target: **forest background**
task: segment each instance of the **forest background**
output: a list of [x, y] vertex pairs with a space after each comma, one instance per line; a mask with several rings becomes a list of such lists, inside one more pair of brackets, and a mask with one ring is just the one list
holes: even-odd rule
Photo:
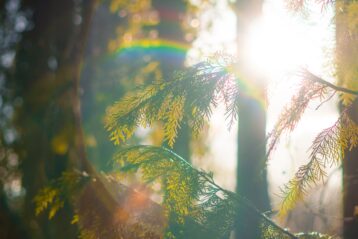
[[[118, 175], [112, 171], [113, 159], [116, 149], [109, 140], [108, 133], [102, 124], [106, 108], [139, 85], [150, 85], [162, 80], [172, 79], [175, 71], [186, 72], [186, 58], [189, 50], [200, 33], [198, 29], [213, 29], [218, 12], [207, 13], [221, 5], [215, 1], [91, 1], [23, 1], [10, 0], [1, 2], [1, 181], [1, 230], [7, 238], [61, 238], [90, 237], [86, 229], [107, 224], [116, 218], [112, 215], [118, 201], [112, 199], [122, 196], [122, 183], [139, 192], [149, 190], [140, 183], [136, 177], [121, 179], [119, 186], [110, 181]], [[249, 79], [242, 84], [248, 84], [245, 99], [238, 104], [239, 126], [237, 154], [238, 162], [236, 190], [263, 212], [271, 211], [265, 170], [266, 158], [266, 110], [264, 104], [266, 85], [260, 79], [262, 75], [254, 76], [240, 64], [238, 78]], [[336, 85], [352, 91], [335, 99], [342, 102], [341, 109], [353, 102], [348, 114], [355, 120], [357, 109], [354, 98], [357, 88], [357, 1], [337, 2], [324, 1], [315, 3], [322, 7], [322, 14], [331, 9], [334, 13], [331, 19], [335, 25], [334, 58]], [[299, 204], [300, 209], [289, 214], [283, 227], [288, 226], [294, 231], [319, 231], [333, 235], [337, 234], [349, 239], [357, 236], [356, 215], [357, 196], [355, 182], [357, 163], [353, 160], [343, 160], [344, 210], [342, 217], [335, 213], [330, 215], [320, 205], [311, 207], [312, 202]], [[175, 141], [158, 123], [150, 131], [142, 130], [136, 132], [130, 143], [150, 143], [156, 145], [173, 146], [173, 150], [186, 160], [191, 159], [207, 163], [211, 147], [205, 139], [209, 135], [201, 134], [193, 140], [189, 124], [183, 124]], [[262, 13], [262, 1], [238, 1], [227, 3], [237, 17], [237, 43], [238, 59], [246, 59], [241, 50], [246, 47], [241, 37], [248, 34], [250, 23]], [[35, 197], [53, 182], [60, 188], [71, 180], [78, 181], [78, 175], [99, 178], [100, 186], [93, 183], [85, 184], [85, 190], [77, 185], [64, 187], [70, 197], [55, 201], [58, 191], [48, 191], [38, 200], [44, 205], [36, 208], [39, 213], [52, 203], [49, 213], [36, 215]], [[291, 8], [298, 12], [310, 14], [305, 1], [291, 1]], [[103, 214], [104, 221], [97, 223], [91, 213], [80, 219], [91, 206], [95, 214]], [[258, 233], [255, 220], [244, 227], [254, 227], [246, 233]], [[347, 158], [356, 159], [356, 148], [344, 154]], [[214, 56], [230, 64], [231, 60], [223, 53]], [[123, 214], [120, 207], [117, 218], [122, 224]], [[77, 176], [65, 173], [74, 168]], [[206, 19], [200, 15], [204, 12], [209, 15]], [[300, 213], [304, 207], [308, 208], [307, 213]], [[338, 197], [329, 203], [340, 202]], [[251, 234], [241, 237], [254, 238]], [[273, 207], [272, 217], [277, 208]], [[311, 197], [319, 197], [322, 193]], [[341, 232], [340, 225], [344, 225]]]

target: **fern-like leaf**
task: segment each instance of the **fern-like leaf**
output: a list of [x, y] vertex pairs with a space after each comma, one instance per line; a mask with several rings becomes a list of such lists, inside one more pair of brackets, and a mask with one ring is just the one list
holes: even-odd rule
[[344, 150], [350, 150], [358, 145], [358, 125], [353, 122], [344, 110], [343, 113], [333, 126], [325, 129], [316, 136], [310, 149], [311, 151], [308, 163], [300, 167], [296, 173], [294, 178], [289, 181], [282, 191], [284, 196], [280, 211], [280, 215], [285, 215], [288, 211], [292, 209], [297, 202], [303, 199], [304, 195], [313, 185], [318, 183], [326, 177], [326, 166], [340, 163], [341, 160], [344, 156]]
[[69, 200], [76, 190], [86, 180], [87, 176], [77, 172], [67, 171], [62, 174], [60, 178], [54, 180], [47, 186], [41, 189], [34, 198], [35, 208], [35, 214], [38, 215], [42, 213], [46, 210], [48, 210], [48, 218], [52, 219], [60, 209], [64, 206], [65, 202]]
[[268, 140], [268, 154], [270, 154], [275, 147], [279, 141], [281, 136], [285, 133], [292, 132], [300, 120], [307, 107], [312, 100], [317, 99], [321, 100], [325, 98], [329, 89], [326, 85], [313, 81], [308, 77], [303, 80], [299, 89], [298, 93], [291, 98], [291, 102], [283, 109], [275, 125], [273, 130], [269, 133]]
[[[229, 235], [237, 223], [250, 223], [250, 220], [260, 221], [263, 238], [268, 239], [287, 239], [310, 238], [312, 237], [301, 237], [293, 234], [281, 228], [263, 214], [258, 211], [251, 203], [244, 198], [234, 193], [222, 188], [214, 182], [212, 174], [201, 171], [194, 168], [186, 161], [169, 149], [146, 145], [128, 147], [121, 149], [116, 155], [115, 160], [121, 172], [132, 172], [140, 171], [142, 179], [146, 182], [150, 183], [154, 181], [161, 182], [163, 193], [163, 205], [166, 215], [170, 215], [172, 220], [167, 230], [166, 238], [198, 238], [198, 235], [205, 236], [205, 238], [222, 238]], [[245, 222], [236, 222], [237, 213], [245, 213], [247, 216]], [[193, 230], [193, 225], [199, 225], [200, 230], [201, 229], [207, 232], [202, 234], [195, 233], [195, 227]], [[322, 237], [318, 235], [312, 238], [330, 238], [328, 237]], [[171, 224], [175, 224], [175, 227], [170, 227]]]
[[218, 103], [224, 103], [226, 106], [226, 115], [231, 125], [237, 117], [237, 105], [239, 91], [236, 79], [234, 74], [228, 70], [233, 62], [223, 61], [225, 62], [215, 61], [208, 61], [196, 64], [184, 71], [175, 73], [173, 80], [156, 83], [150, 86], [144, 86], [138, 87], [136, 91], [126, 96], [112, 106], [108, 108], [105, 119], [105, 124], [106, 128], [110, 133], [111, 140], [116, 144], [122, 143], [132, 136], [135, 130], [139, 126], [153, 126], [154, 122], [158, 121], [162, 121], [165, 126], [164, 135], [170, 147], [173, 146], [179, 129], [184, 120], [191, 126], [194, 135], [198, 134], [211, 115], [212, 107], [216, 107]]

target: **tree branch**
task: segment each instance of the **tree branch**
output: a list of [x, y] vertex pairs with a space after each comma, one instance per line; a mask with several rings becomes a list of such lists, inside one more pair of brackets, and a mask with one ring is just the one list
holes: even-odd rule
[[232, 195], [235, 199], [242, 203], [250, 209], [251, 209], [253, 213], [254, 213], [264, 221], [282, 233], [286, 235], [292, 239], [297, 239], [299, 238], [287, 230], [284, 229], [278, 225], [259, 210], [257, 209], [255, 205], [252, 204], [249, 200], [242, 196], [234, 193], [230, 191], [223, 188], [214, 182], [214, 180], [208, 177], [207, 174], [194, 168], [191, 164], [171, 150], [165, 148], [161, 148], [165, 151], [168, 152], [170, 156], [173, 156], [194, 170], [211, 184], [215, 187], [220, 190], [224, 193], [228, 195]]
[[223, 188], [217, 184], [211, 179], [206, 176], [206, 174], [199, 172], [206, 180], [223, 192], [229, 195], [232, 195], [240, 201], [241, 201], [256, 214], [263, 220], [270, 225], [282, 233], [288, 236], [293, 239], [298, 239], [298, 237], [293, 234], [289, 231], [284, 229], [278, 225], [264, 214], [253, 205], [250, 201], [243, 197], [237, 194], [234, 194], [234, 193]]
[[308, 79], [312, 81], [321, 83], [322, 84], [335, 90], [335, 91], [339, 91], [341, 92], [350, 94], [358, 96], [358, 91], [353, 90], [346, 88], [338, 86], [335, 85], [327, 81], [326, 81], [319, 77], [306, 70], [304, 71], [304, 75], [308, 77]]

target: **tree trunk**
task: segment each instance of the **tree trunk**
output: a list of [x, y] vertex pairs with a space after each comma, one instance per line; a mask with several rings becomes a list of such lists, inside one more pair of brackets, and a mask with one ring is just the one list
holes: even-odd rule
[[28, 239], [29, 237], [24, 227], [20, 217], [12, 211], [9, 207], [7, 203], [6, 196], [3, 192], [0, 192], [0, 234], [3, 239]]
[[[358, 55], [358, 29], [356, 25], [354, 26], [350, 23], [356, 21], [356, 8], [358, 5], [357, 1], [347, 0], [340, 0], [335, 2], [336, 8], [335, 20], [336, 22], [336, 59], [338, 83], [341, 86], [354, 90], [358, 90], [358, 84], [357, 75], [358, 63], [357, 59]], [[354, 147], [351, 151], [347, 150], [344, 155], [343, 162], [343, 239], [354, 239], [358, 238], [358, 147]], [[348, 114], [353, 121], [358, 125], [358, 99], [356, 98], [349, 110]], [[343, 95], [343, 100], [346, 100], [349, 95]]]
[[[343, 160], [343, 219], [344, 217], [343, 226], [343, 239], [354, 239], [358, 238], [358, 147], [354, 147], [351, 151], [345, 151], [345, 156]], [[355, 121], [356, 124], [358, 124], [358, 100], [357, 98], [353, 104], [352, 110], [349, 113], [351, 119]]]
[[[75, 166], [80, 169], [84, 169], [84, 152], [79, 114], [79, 77], [84, 47], [90, 19], [94, 6], [94, 0], [86, 1], [82, 4], [69, 0], [64, 1], [48, 0], [26, 0], [23, 7], [33, 9], [33, 29], [25, 33], [19, 45], [16, 58], [16, 70], [15, 79], [17, 83], [16, 95], [21, 98], [23, 103], [17, 111], [16, 125], [21, 141], [18, 151], [22, 163], [23, 183], [26, 193], [24, 207], [24, 212], [27, 228], [32, 238], [75, 238], [78, 233], [77, 227], [70, 224], [73, 214], [73, 208], [66, 203], [64, 209], [59, 211], [58, 216], [51, 220], [47, 219], [46, 214], [36, 218], [33, 201], [34, 197], [42, 187], [46, 186], [50, 180], [59, 177], [67, 168]], [[76, 14], [80, 14], [82, 21], [75, 25]], [[79, 8], [82, 13], [75, 13]]]
[[[236, 3], [238, 51], [239, 62], [243, 63], [239, 65], [240, 75], [246, 79], [238, 79], [245, 81], [254, 86], [255, 93], [260, 92], [261, 99], [258, 99], [256, 95], [251, 94], [254, 92], [241, 92], [241, 97], [239, 101], [239, 112], [238, 145], [237, 186], [237, 193], [250, 201], [261, 211], [266, 211], [270, 209], [270, 205], [267, 186], [266, 169], [266, 115], [264, 103], [264, 86], [260, 81], [259, 76], [247, 71], [247, 67], [245, 67], [245, 57], [243, 53], [245, 38], [253, 21], [257, 19], [261, 14], [262, 0], [257, 0], [253, 1], [241, 0]], [[242, 238], [261, 238], [260, 232], [259, 217], [251, 217], [243, 211], [238, 214], [236, 230], [235, 234], [237, 239]]]
[[[21, 42], [16, 61], [16, 77], [18, 88], [16, 93], [23, 99], [23, 105], [18, 109], [16, 124], [22, 142], [18, 150], [22, 161], [23, 185], [26, 190], [24, 210], [24, 221], [31, 238], [77, 238], [80, 232], [84, 236], [90, 236], [109, 239], [114, 238], [160, 238], [165, 224], [165, 218], [159, 206], [147, 199], [144, 203], [146, 208], [132, 207], [140, 195], [120, 184], [109, 181], [100, 176], [87, 160], [82, 129], [80, 105], [80, 92], [79, 83], [85, 45], [96, 0], [86, 1], [77, 6], [73, 0], [63, 1], [48, 0], [36, 1], [28, 0], [25, 6], [34, 10], [34, 29], [26, 34]], [[57, 178], [67, 170], [75, 170], [87, 173], [92, 179], [78, 192], [69, 192], [74, 199], [58, 211], [53, 219], [49, 220], [45, 214], [36, 218], [34, 208], [33, 199], [40, 189], [48, 185], [49, 181]], [[74, 24], [76, 8], [80, 7], [82, 20], [79, 25]], [[79, 227], [71, 224], [74, 214], [79, 214]]]

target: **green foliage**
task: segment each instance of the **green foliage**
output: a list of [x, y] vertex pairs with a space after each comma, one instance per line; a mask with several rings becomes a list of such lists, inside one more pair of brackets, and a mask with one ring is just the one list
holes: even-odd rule
[[[126, 147], [119, 151], [115, 158], [121, 172], [132, 173], [139, 171], [143, 181], [150, 183], [154, 181], [161, 183], [163, 194], [163, 206], [167, 216], [171, 216], [172, 223], [179, 225], [174, 228], [169, 226], [166, 234], [166, 238], [195, 238], [196, 233], [195, 230], [201, 230], [208, 231], [210, 236], [207, 238], [220, 238], [228, 236], [236, 223], [250, 223], [250, 220], [259, 220], [261, 225], [262, 234], [265, 239], [308, 238], [331, 238], [320, 234], [300, 235], [294, 235], [280, 227], [263, 214], [258, 211], [250, 202], [236, 194], [222, 188], [214, 182], [212, 174], [193, 168], [187, 161], [168, 149], [152, 146], [146, 146], [140, 145], [136, 146]], [[245, 213], [247, 217], [245, 222], [234, 222], [238, 213]], [[197, 228], [190, 227], [189, 224], [196, 224]], [[187, 231], [189, 227], [192, 231]]]
[[173, 147], [178, 131], [184, 120], [190, 125], [194, 134], [198, 134], [211, 114], [212, 110], [220, 101], [226, 104], [226, 114], [231, 123], [235, 120], [237, 116], [238, 86], [234, 75], [228, 71], [227, 62], [215, 62], [207, 61], [196, 65], [183, 72], [177, 72], [171, 81], [158, 82], [149, 86], [139, 87], [136, 91], [129, 94], [112, 106], [108, 108], [105, 122], [106, 128], [110, 133], [111, 140], [116, 144], [124, 142], [131, 137], [138, 126], [153, 126], [153, 122], [160, 121], [164, 123], [165, 138], [168, 142], [169, 146]]
[[274, 149], [280, 138], [284, 133], [288, 133], [293, 131], [300, 120], [306, 109], [311, 101], [316, 99], [321, 100], [325, 99], [329, 91], [329, 87], [318, 82], [313, 81], [311, 77], [307, 77], [308, 72], [303, 72], [303, 79], [300, 88], [296, 94], [291, 98], [291, 102], [283, 109], [272, 131], [269, 135], [268, 154]]
[[[139, 145], [139, 146], [124, 147], [115, 155], [115, 163], [123, 174], [139, 172], [143, 181], [147, 183], [160, 182], [163, 194], [163, 207], [165, 215], [170, 219], [164, 238], [197, 238], [204, 235], [208, 238], [221, 238], [229, 235], [237, 223], [241, 223], [244, 225], [252, 220], [259, 220], [261, 226], [257, 229], [261, 231], [264, 239], [274, 239], [307, 238], [314, 239], [318, 238], [331, 239], [332, 237], [315, 233], [309, 234], [299, 234], [295, 235], [277, 225], [265, 215], [257, 210], [250, 202], [236, 194], [222, 188], [214, 182], [212, 174], [194, 168], [185, 160], [170, 150], [160, 147]], [[37, 215], [49, 208], [49, 218], [52, 218], [63, 205], [67, 201], [77, 194], [82, 185], [87, 182], [90, 176], [75, 172], [66, 172], [49, 186], [43, 189], [35, 199]], [[81, 229], [79, 238], [100, 238], [105, 234], [105, 238], [113, 238], [112, 229], [98, 225], [103, 225], [101, 217], [92, 211], [90, 211], [82, 215], [75, 214], [71, 223], [77, 223], [81, 221], [81, 217], [91, 215], [91, 227], [85, 227]], [[126, 231], [125, 235], [132, 235], [136, 238], [156, 238], [146, 224], [140, 223], [129, 225], [119, 230]], [[238, 213], [243, 213], [248, 216], [244, 222], [235, 222]]]
[[[294, 207], [297, 202], [303, 199], [304, 195], [313, 185], [317, 184], [326, 177], [326, 167], [332, 165], [338, 165], [344, 156], [344, 150], [350, 150], [358, 145], [358, 127], [356, 123], [348, 117], [347, 111], [351, 109], [349, 104], [343, 111], [341, 115], [334, 125], [324, 130], [317, 135], [310, 148], [309, 162], [301, 166], [296, 173], [294, 178], [289, 181], [284, 187], [282, 191], [283, 197], [280, 212], [282, 216]], [[293, 96], [290, 103], [282, 112], [273, 130], [269, 135], [269, 142], [268, 155], [274, 149], [280, 138], [283, 134], [293, 131], [311, 101], [318, 100], [322, 104], [339, 91], [348, 93], [355, 97], [357, 93], [348, 89], [338, 87], [327, 82], [307, 71], [302, 71], [303, 80], [300, 88], [297, 94]]]
[[310, 149], [311, 151], [308, 163], [300, 167], [296, 173], [294, 178], [290, 180], [283, 190], [284, 199], [283, 200], [280, 213], [284, 215], [297, 204], [296, 203], [303, 198], [304, 194], [309, 190], [311, 186], [320, 182], [326, 177], [326, 172], [325, 170], [327, 166], [340, 163], [344, 155], [345, 150], [350, 150], [358, 145], [358, 127], [348, 116], [346, 112], [343, 112], [339, 119], [338, 119], [334, 125], [324, 130], [317, 135], [312, 144]]
[[[142, 87], [132, 94], [128, 95], [108, 109], [106, 120], [106, 128], [110, 131], [112, 140], [117, 144], [124, 142], [132, 135], [138, 126], [152, 126], [155, 121], [163, 121], [165, 132], [165, 137], [168, 142], [169, 146], [173, 146], [177, 132], [183, 121], [188, 122], [196, 134], [202, 129], [204, 122], [210, 118], [211, 108], [216, 106], [220, 101], [226, 105], [226, 115], [231, 125], [236, 119], [238, 111], [238, 103], [240, 95], [240, 86], [232, 70], [234, 63], [231, 59], [219, 58], [219, 60], [200, 63], [181, 73], [177, 73], [172, 81], [160, 82], [146, 87]], [[342, 151], [356, 146], [357, 127], [347, 114], [343, 114], [334, 125], [319, 134], [312, 145], [309, 163], [301, 167], [294, 178], [283, 188], [284, 198], [280, 211], [283, 215], [294, 206], [296, 202], [303, 198], [304, 193], [313, 185], [324, 179], [325, 175], [325, 167], [334, 163], [339, 163], [342, 155]], [[291, 102], [282, 112], [273, 130], [269, 135], [268, 155], [274, 149], [280, 138], [285, 133], [293, 131], [308, 106], [314, 99], [323, 103], [343, 88], [339, 89], [333, 85], [326, 82], [307, 71], [303, 71], [301, 86], [297, 94], [293, 96]]]
[[[357, 42], [358, 38], [358, 1], [349, 1], [337, 0], [335, 2], [336, 14], [335, 18], [336, 24], [336, 50], [335, 54], [336, 72], [337, 77], [338, 81], [338, 85], [357, 91], [358, 91], [358, 63], [357, 59], [358, 53], [358, 46]], [[342, 93], [341, 98], [343, 104], [347, 105], [353, 102], [356, 97], [352, 94]]]
[[[68, 171], [63, 173], [61, 177], [53, 181], [46, 187], [40, 190], [34, 199], [35, 207], [35, 212], [37, 216], [48, 209], [48, 218], [52, 219], [60, 209], [64, 207], [65, 203], [74, 195], [83, 184], [83, 183], [87, 181], [88, 175], [84, 175], [77, 172], [70, 172]], [[75, 223], [78, 219], [78, 215], [75, 215], [71, 223]]]
[[[117, 144], [124, 142], [132, 135], [138, 126], [152, 126], [155, 121], [162, 121], [165, 129], [165, 137], [171, 147], [174, 143], [177, 132], [184, 119], [193, 129], [194, 133], [198, 133], [211, 114], [211, 108], [216, 106], [220, 101], [226, 105], [226, 115], [232, 124], [237, 117], [241, 86], [233, 70], [234, 62], [230, 59], [219, 60], [200, 63], [181, 73], [177, 73], [171, 81], [159, 82], [150, 86], [139, 88], [137, 92], [127, 96], [108, 109], [106, 120], [106, 128], [110, 131], [112, 140]], [[121, 170], [129, 172], [141, 169], [143, 179], [147, 182], [155, 181], [158, 177], [162, 177], [164, 188], [164, 203], [167, 215], [174, 216], [178, 224], [185, 224], [185, 217], [196, 221], [203, 227], [209, 225], [222, 235], [227, 235], [233, 227], [235, 215], [246, 210], [249, 203], [236, 195], [219, 187], [215, 188], [211, 176], [200, 171], [200, 173], [184, 162], [179, 164], [174, 161], [172, 151], [145, 146], [138, 146], [125, 149], [115, 157], [121, 166]], [[280, 211], [281, 215], [287, 213], [312, 185], [317, 183], [325, 177], [325, 166], [340, 162], [342, 151], [357, 146], [357, 125], [344, 113], [333, 126], [319, 134], [312, 145], [309, 163], [301, 167], [294, 178], [283, 189], [284, 199]], [[292, 132], [311, 101], [316, 99], [322, 103], [331, 98], [337, 91], [348, 90], [336, 87], [306, 71], [302, 71], [303, 81], [300, 89], [282, 113], [274, 129], [269, 136], [269, 153], [274, 149], [280, 138], [286, 132]], [[272, 226], [268, 218], [257, 212], [262, 222], [262, 232], [265, 238], [281, 238], [282, 231], [276, 230], [278, 226]], [[216, 221], [214, 218], [221, 218], [219, 226]], [[318, 238], [319, 234], [309, 234]]]
[[[168, 221], [165, 238], [196, 238], [206, 234], [206, 238], [221, 238], [229, 235], [235, 226], [259, 221], [260, 226], [259, 230], [265, 239], [296, 238], [333, 238], [328, 236], [316, 233], [295, 235], [277, 225], [241, 196], [222, 188], [214, 182], [212, 174], [195, 169], [187, 162], [169, 149], [151, 146], [122, 147], [115, 157], [115, 161], [121, 172], [130, 173], [139, 172], [144, 182], [148, 183], [159, 182], [163, 193], [163, 208]], [[116, 144], [125, 143], [134, 133], [138, 126], [148, 127], [159, 121], [163, 123], [165, 137], [169, 146], [173, 146], [178, 131], [183, 123], [188, 123], [196, 134], [201, 130], [204, 124], [210, 117], [212, 108], [223, 102], [226, 107], [226, 115], [230, 123], [235, 122], [238, 112], [238, 103], [242, 87], [233, 71], [234, 62], [226, 59], [200, 63], [182, 72], [178, 72], [171, 81], [157, 82], [149, 86], [141, 86], [134, 92], [126, 96], [108, 109], [105, 121], [106, 128], [110, 133], [111, 140]], [[356, 146], [358, 139], [358, 127], [344, 111], [341, 116], [333, 126], [320, 133], [316, 138], [311, 148], [310, 160], [308, 164], [301, 167], [296, 175], [284, 189], [285, 198], [281, 210], [281, 214], [287, 212], [304, 194], [311, 186], [324, 178], [326, 165], [339, 162], [342, 155], [342, 151]], [[337, 89], [312, 75], [306, 74], [300, 90], [292, 99], [291, 103], [283, 112], [270, 136], [270, 151], [274, 148], [282, 134], [293, 130], [312, 99], [318, 99], [323, 103], [336, 93]], [[51, 218], [61, 206], [56, 206], [57, 201], [62, 202], [67, 189], [63, 188], [59, 190], [55, 187], [49, 187], [41, 192], [36, 200], [38, 213], [52, 205], [54, 213], [50, 211]], [[246, 215], [245, 222], [236, 222], [238, 213]], [[90, 238], [90, 228], [86, 228], [82, 232], [84, 238]], [[57, 188], [66, 181], [60, 179]]]

